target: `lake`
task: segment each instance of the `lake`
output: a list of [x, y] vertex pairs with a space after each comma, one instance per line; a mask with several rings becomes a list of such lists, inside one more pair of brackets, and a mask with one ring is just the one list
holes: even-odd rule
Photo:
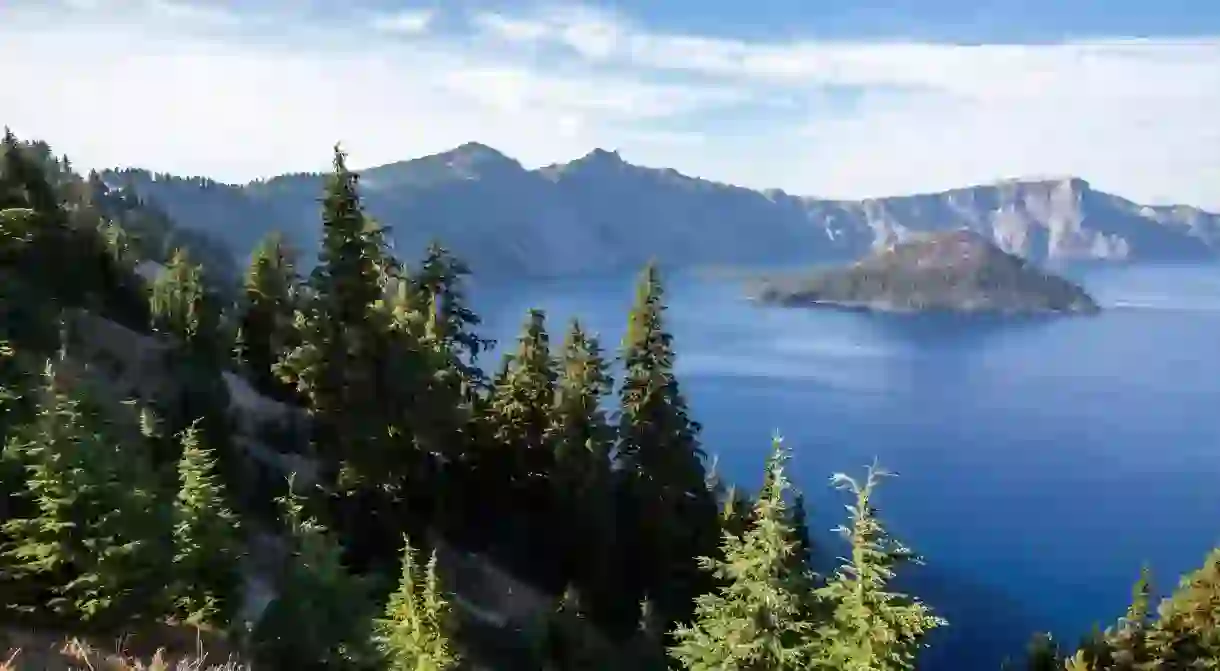
[[[1219, 541], [1220, 497], [1220, 267], [1154, 267], [1091, 268], [1074, 273], [1107, 310], [1098, 317], [1022, 320], [938, 316], [891, 316], [762, 307], [744, 300], [740, 281], [691, 272], [667, 277], [669, 327], [675, 337], [679, 376], [696, 418], [704, 424], [703, 443], [728, 478], [754, 489], [772, 437], [778, 430], [794, 453], [790, 472], [809, 498], [811, 526], [839, 551], [828, 531], [844, 519], [845, 494], [828, 489], [829, 475], [840, 470], [858, 476], [875, 459], [900, 476], [883, 483], [877, 507], [891, 531], [923, 555], [927, 566], [907, 569], [908, 585], [951, 621], [919, 664], [924, 671], [995, 670], [1004, 655], [1019, 655], [1033, 631], [1050, 631], [1070, 646], [1095, 623], [1110, 624], [1124, 611], [1141, 564], [1148, 563], [1165, 592]], [[494, 356], [510, 349], [528, 307], [546, 309], [551, 337], [558, 344], [572, 315], [600, 334], [606, 347], [617, 349], [633, 296], [633, 278], [625, 276], [478, 288], [474, 295], [489, 335], [502, 341]]]

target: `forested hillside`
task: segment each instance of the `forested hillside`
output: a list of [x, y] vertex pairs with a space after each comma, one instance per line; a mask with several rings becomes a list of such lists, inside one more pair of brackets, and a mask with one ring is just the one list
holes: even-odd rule
[[[642, 270], [625, 340], [614, 350], [576, 322], [555, 327], [540, 310], [524, 314], [520, 338], [485, 372], [490, 346], [462, 292], [469, 270], [439, 242], [420, 259], [396, 259], [383, 229], [363, 212], [358, 180], [338, 148], [320, 194], [320, 254], [306, 278], [291, 247], [275, 235], [263, 241], [236, 287], [204, 262], [206, 246], [175, 236], [173, 226], [144, 203], [76, 175], [43, 144], [21, 143], [7, 131], [0, 152], [0, 339], [0, 440], [0, 617], [3, 625], [109, 636], [161, 627], [196, 628], [261, 669], [627, 669], [880, 671], [917, 668], [920, 649], [944, 622], [932, 605], [894, 586], [916, 554], [887, 532], [873, 497], [887, 473], [879, 467], [831, 480], [849, 504], [841, 548], [812, 545], [802, 496], [785, 474], [786, 450], [778, 438], [765, 462], [762, 490], [749, 495], [716, 477], [674, 371], [676, 344], [666, 330], [664, 282], [656, 265]], [[1142, 575], [1128, 613], [1073, 651], [1041, 637], [1013, 668], [1090, 670], [1203, 669], [1220, 666], [1220, 553], [1214, 553], [1157, 608]], [[609, 375], [612, 355], [623, 365], [620, 380]]]

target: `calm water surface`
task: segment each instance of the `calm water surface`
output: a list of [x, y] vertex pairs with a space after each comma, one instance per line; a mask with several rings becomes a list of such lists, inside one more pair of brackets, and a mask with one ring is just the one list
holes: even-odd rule
[[[689, 273], [669, 277], [669, 323], [676, 340], [679, 374], [696, 416], [704, 425], [704, 444], [730, 478], [752, 488], [757, 484], [771, 435], [779, 431], [794, 451], [793, 477], [809, 498], [812, 525], [825, 534], [843, 519], [845, 498], [826, 484], [836, 470], [856, 474], [875, 459], [900, 476], [884, 484], [878, 505], [891, 530], [923, 554], [928, 565], [908, 572], [912, 586], [951, 621], [920, 665], [930, 671], [995, 669], [1004, 654], [1019, 654], [1031, 631], [1048, 630], [1072, 644], [1096, 622], [1110, 623], [1124, 610], [1141, 564], [1149, 563], [1166, 588], [1199, 562], [1220, 537], [1220, 305], [1220, 268], [1216, 267], [1142, 267], [1081, 271], [1078, 277], [1108, 310], [1099, 317], [1024, 321], [938, 317], [904, 317], [764, 308], [743, 300], [740, 282]], [[632, 296], [632, 277], [480, 287], [474, 294], [490, 335], [502, 340], [496, 354], [511, 347], [527, 307], [544, 308], [555, 341], [575, 315], [617, 349]]]

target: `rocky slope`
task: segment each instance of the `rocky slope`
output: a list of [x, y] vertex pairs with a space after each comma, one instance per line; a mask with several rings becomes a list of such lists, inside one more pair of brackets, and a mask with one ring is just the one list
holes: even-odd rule
[[[487, 146], [471, 142], [448, 152], [368, 169], [361, 174], [367, 210], [393, 228], [396, 247], [409, 256], [433, 238], [439, 238], [469, 261], [479, 274], [556, 275], [635, 268], [653, 256], [672, 265], [758, 264], [850, 260], [916, 232], [969, 228], [996, 242], [1003, 249], [1037, 261], [1106, 260], [1194, 260], [1215, 258], [1220, 248], [1220, 216], [1189, 207], [1147, 207], [1095, 189], [1077, 178], [1008, 181], [938, 193], [854, 201], [823, 200], [772, 191], [759, 192], [627, 163], [617, 153], [598, 150], [571, 162], [532, 170]], [[316, 174], [291, 174], [241, 186], [127, 170], [103, 175], [109, 184], [128, 185], [163, 208], [184, 227], [210, 232], [243, 256], [269, 229], [282, 229], [308, 254], [316, 247], [317, 203], [324, 177]]]
[[933, 311], [1024, 313], [1095, 313], [1100, 308], [1082, 288], [1063, 278], [1043, 272], [1022, 258], [1004, 251], [975, 231], [963, 230], [922, 234], [879, 250], [847, 268], [827, 270], [791, 284], [771, 283], [765, 284], [758, 295], [762, 301], [786, 306], [841, 307], [903, 312]]

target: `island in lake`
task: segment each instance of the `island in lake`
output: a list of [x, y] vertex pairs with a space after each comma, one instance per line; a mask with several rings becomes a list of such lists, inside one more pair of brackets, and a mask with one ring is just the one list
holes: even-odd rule
[[852, 266], [821, 271], [806, 277], [763, 280], [755, 295], [761, 302], [796, 307], [831, 307], [894, 312], [942, 311], [1008, 313], [1095, 313], [1100, 311], [1096, 301], [1077, 284], [1042, 270], [1020, 257], [1006, 252], [976, 232], [963, 230], [920, 234], [872, 253]]

